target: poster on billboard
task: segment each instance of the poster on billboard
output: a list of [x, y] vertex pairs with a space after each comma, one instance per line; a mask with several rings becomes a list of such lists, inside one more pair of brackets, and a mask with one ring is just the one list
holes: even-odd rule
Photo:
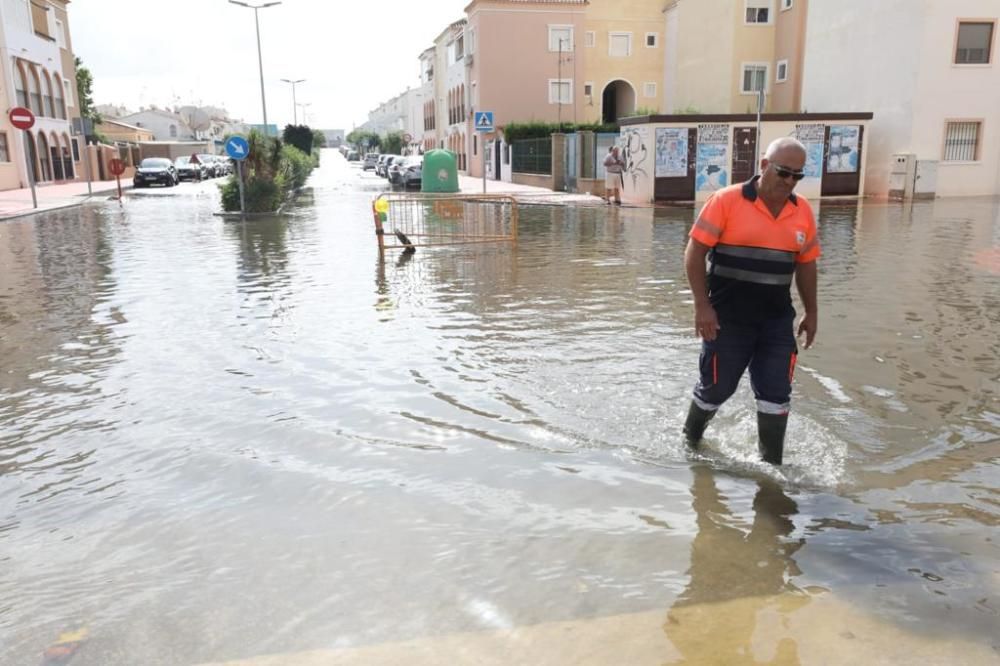
[[859, 146], [860, 126], [830, 126], [830, 136], [829, 149], [827, 157], [827, 173], [856, 173], [859, 168]]
[[729, 124], [703, 124], [698, 126], [698, 138], [696, 170], [696, 192], [713, 192], [727, 186], [729, 177], [728, 159]]
[[823, 159], [826, 127], [822, 124], [798, 124], [793, 135], [805, 146], [807, 157], [806, 163], [803, 170], [807, 179], [818, 179], [822, 178]]
[[657, 128], [656, 133], [656, 154], [655, 177], [687, 177], [688, 171], [688, 128]]

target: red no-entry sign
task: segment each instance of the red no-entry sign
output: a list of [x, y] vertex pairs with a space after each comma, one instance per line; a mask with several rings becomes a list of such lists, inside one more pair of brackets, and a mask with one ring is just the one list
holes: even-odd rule
[[31, 129], [35, 122], [35, 117], [31, 110], [23, 107], [15, 107], [9, 110], [9, 118], [12, 125], [17, 128], [23, 130]]
[[111, 160], [109, 164], [110, 170], [113, 175], [118, 176], [124, 173], [126, 167], [124, 163], [121, 159], [116, 159]]

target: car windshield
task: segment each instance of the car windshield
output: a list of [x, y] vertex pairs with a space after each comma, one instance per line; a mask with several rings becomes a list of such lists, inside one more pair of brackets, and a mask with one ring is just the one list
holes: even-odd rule
[[186, 165], [190, 163], [190, 157], [183, 156], [176, 158], [175, 163], [176, 166], [181, 166]]
[[422, 158], [418, 157], [411, 157], [406, 159], [405, 163], [404, 163], [406, 167], [421, 166], [422, 164]]
[[209, 162], [214, 161], [215, 157], [215, 156], [207, 154], [198, 154], [197, 157], [203, 162]]
[[169, 160], [161, 158], [146, 158], [140, 163], [140, 168], [168, 168], [171, 164]]

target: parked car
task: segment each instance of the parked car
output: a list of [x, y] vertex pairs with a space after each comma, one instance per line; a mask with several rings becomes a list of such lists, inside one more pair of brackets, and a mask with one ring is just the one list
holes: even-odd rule
[[390, 178], [391, 173], [391, 169], [394, 164], [398, 164], [403, 158], [399, 155], [388, 155], [384, 166], [382, 175], [386, 178]]
[[423, 158], [420, 156], [411, 156], [405, 158], [400, 166], [400, 183], [404, 188], [414, 185], [421, 186], [422, 180]]
[[190, 180], [193, 181], [201, 181], [204, 176], [204, 170], [203, 165], [192, 161], [190, 156], [183, 156], [177, 158], [174, 163], [177, 175], [178, 181]]
[[173, 187], [179, 182], [177, 171], [172, 162], [165, 158], [147, 158], [142, 160], [133, 178], [133, 187], [138, 188], [156, 184], [161, 184], [168, 187]]
[[352, 151], [348, 152], [347, 158], [349, 162], [355, 162], [359, 161], [359, 156], [357, 151]]
[[363, 170], [375, 169], [374, 168], [378, 161], [380, 157], [380, 155], [376, 153], [368, 153], [364, 159], [363, 166]]
[[196, 156], [198, 159], [205, 167], [207, 177], [214, 178], [221, 174], [219, 172], [219, 165], [216, 160], [216, 156], [209, 154], [197, 154]]

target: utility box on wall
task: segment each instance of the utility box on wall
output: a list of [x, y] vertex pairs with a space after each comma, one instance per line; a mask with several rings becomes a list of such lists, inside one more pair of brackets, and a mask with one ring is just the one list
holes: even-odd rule
[[909, 154], [895, 154], [892, 159], [889, 182], [889, 190], [888, 195], [890, 199], [902, 200], [913, 198], [917, 164], [916, 155]]
[[933, 199], [936, 195], [938, 164], [938, 160], [917, 160], [915, 174], [913, 193], [914, 199]]

